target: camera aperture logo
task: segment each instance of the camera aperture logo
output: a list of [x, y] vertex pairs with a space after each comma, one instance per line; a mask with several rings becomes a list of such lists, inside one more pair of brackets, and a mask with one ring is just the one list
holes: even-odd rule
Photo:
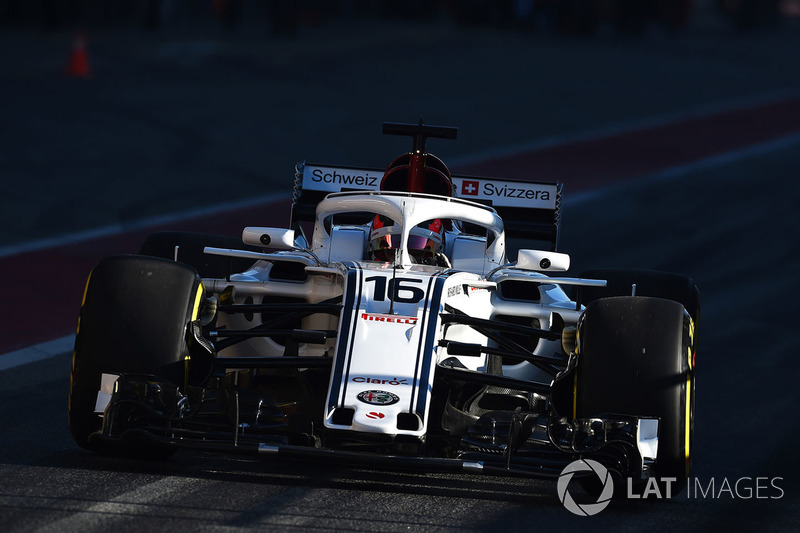
[[[567, 510], [579, 516], [592, 516], [599, 513], [607, 507], [614, 493], [614, 484], [611, 475], [603, 465], [596, 461], [589, 459], [579, 459], [567, 465], [561, 473], [557, 483], [557, 492], [560, 500]], [[598, 478], [603, 487], [595, 503], [576, 503], [569, 490], [569, 485], [575, 473], [593, 472]]]

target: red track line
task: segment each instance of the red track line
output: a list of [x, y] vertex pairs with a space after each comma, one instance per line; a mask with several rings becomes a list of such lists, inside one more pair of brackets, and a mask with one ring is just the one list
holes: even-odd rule
[[103, 257], [115, 254], [135, 253], [150, 233], [163, 230], [178, 230], [204, 232], [240, 236], [243, 228], [248, 225], [285, 226], [289, 219], [289, 204], [281, 202], [213, 216], [187, 220], [165, 226], [148, 228], [132, 232], [74, 243], [0, 259], [4, 278], [13, 282], [6, 290], [8, 316], [3, 316], [3, 329], [5, 333], [0, 339], [0, 354], [5, 353], [73, 333], [75, 329], [86, 279], [93, 266]]
[[[696, 161], [722, 153], [730, 152], [800, 131], [800, 99], [791, 99], [640, 130], [616, 134], [487, 160], [457, 168], [458, 173], [564, 182], [567, 193], [594, 188]], [[228, 213], [224, 213], [128, 233], [59, 246], [0, 259], [4, 279], [13, 281], [6, 292], [8, 316], [3, 317], [3, 334], [0, 338], [0, 354], [70, 334], [75, 328], [86, 276], [99, 259], [110, 254], [135, 252], [149, 232], [168, 229], [239, 235], [246, 225], [285, 226], [289, 217], [288, 203], [280, 202]]]
[[492, 158], [458, 169], [463, 173], [535, 180], [551, 181], [558, 180], [565, 184], [566, 194], [653, 173], [660, 170], [693, 162], [721, 153], [733, 151], [791, 134], [800, 130], [800, 98], [796, 98], [650, 128], [610, 135], [597, 139], [579, 141], [505, 157]]

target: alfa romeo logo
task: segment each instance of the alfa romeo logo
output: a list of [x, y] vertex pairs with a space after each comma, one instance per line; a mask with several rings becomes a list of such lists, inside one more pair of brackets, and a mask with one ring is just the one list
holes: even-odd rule
[[362, 402], [372, 405], [391, 405], [396, 403], [400, 400], [398, 396], [390, 392], [378, 390], [369, 390], [358, 393], [357, 399]]
[[[614, 492], [614, 486], [613, 481], [608, 471], [603, 465], [596, 461], [588, 459], [579, 459], [567, 465], [561, 473], [557, 483], [557, 492], [560, 500], [567, 510], [579, 516], [591, 516], [599, 513], [609, 504]], [[573, 476], [577, 472], [594, 472], [598, 477], [603, 486], [601, 493], [595, 503], [580, 504], [575, 501], [568, 490], [568, 486]]]

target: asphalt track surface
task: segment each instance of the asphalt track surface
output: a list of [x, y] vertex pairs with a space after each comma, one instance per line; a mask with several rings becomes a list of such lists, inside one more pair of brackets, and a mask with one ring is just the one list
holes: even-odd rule
[[[70, 353], [0, 371], [0, 513], [7, 531], [334, 529], [352, 531], [594, 529], [785, 530], [800, 524], [798, 434], [793, 415], [800, 396], [795, 387], [799, 347], [792, 314], [800, 267], [797, 169], [800, 161], [796, 97], [800, 89], [791, 54], [779, 52], [797, 44], [796, 34], [754, 35], [744, 40], [699, 34], [669, 43], [657, 36], [643, 43], [538, 40], [494, 32], [451, 35], [419, 34], [414, 51], [435, 50], [437, 66], [470, 64], [470, 75], [457, 68], [443, 76], [470, 88], [439, 93], [435, 85], [408, 98], [406, 80], [391, 95], [378, 73], [410, 65], [386, 42], [369, 72], [349, 44], [338, 63], [334, 52], [304, 51], [300, 61], [284, 61], [282, 75], [258, 76], [264, 60], [230, 42], [214, 45], [240, 62], [216, 61], [230, 78], [224, 84], [208, 72], [208, 52], [183, 58], [200, 92], [222, 94], [235, 88], [239, 101], [205, 109], [197, 118], [174, 96], [189, 74], [164, 67], [163, 43], [144, 43], [136, 59], [155, 49], [155, 64], [105, 61], [114, 76], [69, 81], [32, 68], [7, 75], [19, 131], [3, 154], [4, 174], [18, 173], [3, 201], [5, 221], [3, 269], [6, 288], [3, 340], [13, 350], [68, 334], [76, 313], [86, 267], [106, 253], [131, 251], [139, 244], [137, 233], [115, 233], [159, 217], [197, 207], [197, 198], [180, 198], [177, 192], [199, 187], [190, 194], [228, 204], [244, 198], [248, 183], [258, 197], [284, 193], [294, 159], [380, 166], [405, 147], [376, 135], [381, 120], [426, 120], [462, 126], [460, 141], [436, 151], [466, 171], [479, 171], [485, 163], [530, 178], [560, 177], [575, 194], [565, 207], [561, 250], [571, 253], [575, 270], [599, 266], [627, 266], [684, 272], [696, 278], [702, 292], [694, 473], [704, 488], [714, 479], [714, 497], [680, 496], [669, 501], [618, 501], [593, 518], [574, 517], [559, 503], [553, 483], [510, 478], [392, 472], [184, 452], [164, 462], [148, 463], [94, 456], [77, 449], [66, 432], [65, 404]], [[380, 85], [344, 101], [344, 91], [323, 99], [283, 92], [283, 108], [261, 109], [241, 92], [248, 87], [296, 83], [297, 90], [321, 73], [357, 88], [369, 79]], [[744, 477], [754, 489], [760, 477], [777, 484], [747, 498], [746, 480], [737, 496], [719, 489]], [[69, 136], [68, 127], [82, 124], [93, 142], [108, 137], [105, 151], [80, 150], [86, 140]], [[221, 215], [231, 232], [245, 224], [269, 224], [274, 213], [254, 221], [244, 212]], [[22, 337], [16, 326], [31, 299], [38, 302], [36, 327]], [[34, 103], [50, 108], [51, 128], [26, 124], [21, 119], [46, 120], [32, 111]], [[111, 137], [113, 131], [152, 127], [143, 140], [129, 130], [122, 150]], [[202, 229], [220, 220], [205, 216], [165, 225]], [[65, 89], [43, 103], [37, 92], [44, 83]], [[153, 153], [170, 134], [177, 153]], [[285, 127], [264, 133], [261, 113]], [[149, 85], [139, 78], [137, 70], [161, 76]], [[99, 226], [106, 237], [87, 241], [88, 230]], [[194, 141], [232, 150], [212, 154]], [[37, 41], [40, 56], [45, 58], [52, 43]], [[79, 287], [60, 294], [54, 287], [77, 282]], [[48, 239], [61, 236], [69, 242], [56, 249]], [[537, 68], [515, 70], [526, 56]], [[62, 104], [82, 95], [87, 100], [70, 108]], [[57, 146], [41, 145], [51, 136], [62, 136]], [[241, 119], [247, 108], [256, 109], [248, 122]], [[193, 170], [181, 184], [183, 164]], [[287, 50], [301, 46], [278, 42]]]

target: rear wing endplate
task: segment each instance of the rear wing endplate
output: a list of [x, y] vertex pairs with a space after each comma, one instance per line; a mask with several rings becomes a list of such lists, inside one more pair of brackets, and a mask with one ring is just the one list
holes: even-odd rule
[[[556, 251], [558, 244], [563, 188], [561, 183], [534, 182], [494, 178], [453, 175], [455, 189], [454, 196], [493, 207], [503, 220], [507, 236], [548, 243], [547, 250]], [[302, 222], [314, 221], [317, 204], [329, 194], [335, 192], [360, 191], [378, 191], [384, 170], [353, 167], [338, 167], [308, 163], [299, 163], [296, 168], [291, 215], [292, 228]]]

